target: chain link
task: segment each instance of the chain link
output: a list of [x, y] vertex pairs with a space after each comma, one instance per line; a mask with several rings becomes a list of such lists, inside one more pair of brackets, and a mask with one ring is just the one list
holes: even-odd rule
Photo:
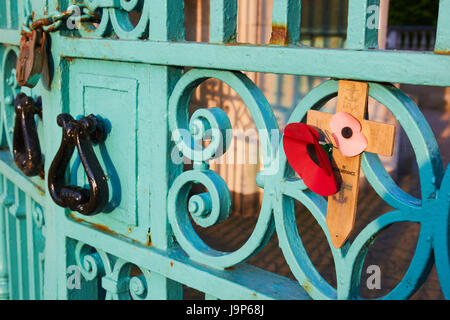
[[[41, 29], [45, 32], [50, 32], [57, 31], [61, 27], [63, 20], [67, 19], [74, 14], [74, 10], [69, 9], [62, 12], [56, 11], [44, 16], [40, 19], [34, 20], [34, 13], [26, 17], [22, 28], [21, 35], [31, 35], [32, 31], [37, 29]], [[74, 22], [81, 21], [85, 21], [93, 19], [99, 19], [98, 14], [84, 7], [80, 9], [83, 14], [73, 17], [72, 18]]]

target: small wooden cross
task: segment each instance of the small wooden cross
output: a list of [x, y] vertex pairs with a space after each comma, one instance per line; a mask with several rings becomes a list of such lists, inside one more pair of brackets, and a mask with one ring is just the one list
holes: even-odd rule
[[[328, 197], [328, 203], [326, 221], [334, 247], [339, 248], [343, 245], [348, 238], [354, 226], [355, 221], [360, 174], [361, 156], [347, 157], [341, 154], [338, 149], [334, 149], [332, 156], [332, 166], [338, 185], [338, 193]], [[396, 126], [367, 120], [364, 119], [367, 110], [368, 94], [369, 87], [367, 83], [362, 82], [339, 80], [338, 98], [336, 112], [346, 112], [358, 119], [362, 127], [362, 132], [367, 139], [368, 145], [364, 151], [387, 156], [391, 156], [393, 152]], [[307, 115], [307, 124], [320, 128], [324, 132], [331, 132], [329, 124], [333, 114], [310, 110]], [[337, 141], [333, 141], [335, 146]]]

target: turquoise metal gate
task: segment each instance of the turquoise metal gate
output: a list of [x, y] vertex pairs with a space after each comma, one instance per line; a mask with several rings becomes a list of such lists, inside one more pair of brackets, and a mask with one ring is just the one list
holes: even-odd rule
[[[211, 0], [209, 43], [184, 42], [183, 0], [45, 0], [7, 0], [0, 3], [1, 110], [0, 193], [0, 298], [8, 299], [181, 299], [183, 284], [196, 289], [212, 299], [354, 299], [359, 297], [361, 271], [366, 253], [379, 231], [396, 222], [409, 221], [420, 223], [420, 233], [414, 257], [401, 282], [384, 299], [407, 299], [420, 287], [435, 263], [444, 297], [450, 298], [450, 260], [449, 235], [450, 169], [444, 170], [436, 141], [428, 124], [415, 103], [389, 83], [450, 86], [450, 0], [441, 0], [435, 52], [397, 52], [376, 50], [377, 29], [368, 24], [375, 11], [368, 9], [379, 4], [377, 0], [349, 0], [348, 27], [345, 49], [322, 49], [299, 46], [301, 0], [274, 0], [272, 44], [261, 46], [236, 43], [237, 0]], [[376, 154], [363, 153], [361, 167], [369, 183], [394, 210], [381, 216], [366, 226], [353, 242], [338, 248], [332, 247], [325, 220], [327, 204], [326, 199], [309, 191], [300, 179], [292, 179], [283, 148], [273, 148], [270, 133], [280, 133], [271, 107], [258, 87], [241, 71], [328, 77], [332, 79], [313, 89], [299, 102], [290, 119], [290, 123], [302, 121], [309, 109], [319, 109], [323, 103], [337, 95], [339, 78], [369, 82], [369, 95], [386, 106], [398, 120], [409, 138], [415, 152], [420, 176], [421, 198], [417, 199], [401, 190], [386, 172]], [[205, 228], [225, 220], [229, 215], [230, 197], [225, 181], [208, 167], [208, 162], [230, 142], [226, 133], [231, 126], [228, 117], [218, 109], [199, 109], [189, 119], [188, 110], [190, 97], [195, 88], [209, 78], [215, 78], [227, 84], [240, 95], [255, 121], [264, 154], [264, 168], [256, 180], [265, 191], [256, 226], [246, 243], [235, 252], [220, 252], [207, 246], [194, 230], [193, 223]], [[48, 34], [51, 39], [50, 68], [53, 78], [48, 89], [41, 82], [32, 89], [17, 85], [16, 69], [22, 25], [46, 16], [54, 16], [70, 8], [77, 19], [59, 20]], [[42, 117], [36, 116], [37, 133], [45, 163], [41, 176], [26, 177], [13, 162], [15, 113], [14, 100], [20, 91], [33, 98], [42, 97]], [[308, 208], [327, 236], [336, 268], [337, 288], [330, 286], [313, 267], [296, 228], [293, 203], [296, 199]], [[94, 158], [81, 135], [80, 157], [74, 156], [65, 175], [65, 167], [51, 168], [60, 147], [61, 127], [86, 128], [98, 121], [104, 125], [107, 139], [94, 145]], [[92, 178], [82, 153], [96, 159], [104, 171], [108, 198], [98, 215], [84, 215], [79, 207], [63, 208], [55, 203], [47, 185], [58, 187], [61, 197], [96, 199], [103, 196], [94, 192]], [[274, 233], [297, 282], [246, 264], [246, 260], [260, 251]], [[183, 156], [193, 161], [193, 169], [185, 170], [171, 159], [175, 144]], [[210, 145], [204, 147], [195, 142], [208, 129], [214, 129]], [[97, 119], [78, 122], [56, 117], [63, 113], [77, 119], [93, 113]], [[189, 197], [191, 186], [201, 184], [208, 192]], [[57, 176], [73, 185], [63, 192], [53, 180]], [[75, 277], [78, 271], [82, 273], [81, 284]], [[77, 185], [93, 192], [88, 196]]]

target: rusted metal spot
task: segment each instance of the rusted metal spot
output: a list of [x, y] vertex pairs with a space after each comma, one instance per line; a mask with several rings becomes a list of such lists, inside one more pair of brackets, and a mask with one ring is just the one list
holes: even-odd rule
[[42, 196], [45, 196], [45, 192], [44, 188], [38, 185], [36, 185], [37, 188], [39, 192]]
[[149, 247], [147, 246], [152, 246], [151, 235], [150, 231], [148, 231], [147, 236], [146, 246]]
[[68, 214], [68, 217], [72, 218], [74, 221], [78, 222], [77, 219], [82, 220], [78, 218], [73, 214], [75, 213], [71, 212]]
[[58, 27], [57, 24], [53, 24], [53, 25], [47, 28], [46, 31], [48, 32], [52, 32], [56, 30], [57, 30]]
[[274, 24], [273, 26], [272, 24], [272, 31], [271, 35], [270, 44], [278, 45], [282, 45], [284, 46], [289, 44], [289, 36], [287, 27], [284, 25], [278, 25]]
[[450, 51], [434, 51], [435, 54], [444, 55], [450, 55]]
[[257, 43], [241, 42], [232, 42], [228, 43], [220, 44], [220, 46], [246, 46], [261, 47], [265, 47], [268, 45], [264, 44]]
[[140, 268], [133, 264], [130, 270], [130, 277], [135, 277], [143, 274]]
[[100, 224], [91, 223], [92, 227], [97, 230], [107, 233], [113, 234], [117, 234], [117, 233], [113, 231], [107, 226]]
[[36, 21], [31, 24], [31, 28], [32, 30], [35, 29], [42, 28], [43, 26], [47, 26], [52, 24], [53, 22], [54, 21], [50, 18], [43, 18]]
[[118, 236], [123, 236], [118, 233], [110, 229], [108, 226], [91, 222], [88, 221], [80, 218], [76, 216], [75, 215], [72, 211], [69, 215], [74, 221], [79, 223], [86, 224], [95, 229], [111, 235]]
[[143, 242], [138, 240], [129, 238], [127, 235], [122, 234], [110, 229], [108, 226], [91, 222], [78, 217], [74, 212], [67, 213], [67, 217], [71, 219], [75, 222], [110, 235], [114, 236], [121, 239], [142, 247], [147, 247], [152, 246], [151, 240], [150, 237], [150, 233], [147, 234], [147, 241], [148, 242], [144, 243]]

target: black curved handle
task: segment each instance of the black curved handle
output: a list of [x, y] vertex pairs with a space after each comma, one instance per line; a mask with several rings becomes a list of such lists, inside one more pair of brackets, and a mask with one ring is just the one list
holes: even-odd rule
[[23, 93], [19, 93], [15, 99], [14, 103], [15, 113], [15, 120], [13, 136], [13, 155], [16, 166], [27, 176], [33, 176], [40, 175], [43, 179], [43, 165], [44, 163], [42, 155], [34, 116], [37, 114], [42, 118], [42, 106], [40, 97], [35, 101], [30, 97]]
[[[73, 117], [68, 114], [60, 114], [57, 118], [58, 125], [62, 127], [62, 139], [60, 147], [49, 169], [48, 176], [48, 185], [51, 197], [59, 206], [79, 212], [85, 215], [93, 215], [102, 211], [108, 202], [109, 192], [105, 175], [93, 150], [92, 143], [98, 143], [104, 141], [106, 134], [102, 123], [92, 114], [77, 121]], [[77, 148], [79, 155], [90, 185], [90, 190], [76, 186], [65, 186], [65, 172], [75, 148]]]

